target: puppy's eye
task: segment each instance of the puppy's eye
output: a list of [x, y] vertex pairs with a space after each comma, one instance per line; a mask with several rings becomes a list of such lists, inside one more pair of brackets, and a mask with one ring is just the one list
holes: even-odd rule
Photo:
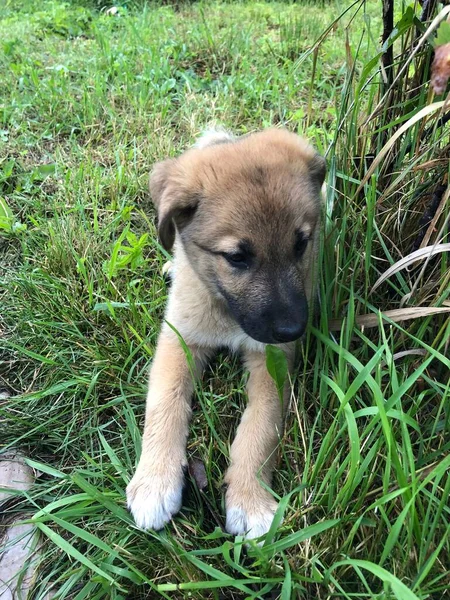
[[233, 253], [223, 253], [224, 257], [230, 265], [236, 268], [243, 269], [247, 269], [249, 265], [248, 261], [248, 257], [243, 253], [239, 252]]
[[301, 258], [305, 251], [306, 250], [309, 239], [307, 236], [300, 232], [297, 235], [297, 237], [294, 248], [295, 254], [298, 258]]

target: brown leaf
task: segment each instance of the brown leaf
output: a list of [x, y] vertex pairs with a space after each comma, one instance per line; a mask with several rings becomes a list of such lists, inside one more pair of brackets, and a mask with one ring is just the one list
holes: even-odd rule
[[432, 66], [431, 81], [431, 86], [436, 94], [440, 94], [445, 91], [450, 75], [450, 42], [447, 43], [435, 48], [435, 54]]
[[208, 483], [206, 474], [206, 470], [204, 464], [200, 459], [193, 459], [189, 460], [188, 466], [188, 470], [190, 475], [194, 480], [199, 490], [203, 490], [207, 487]]
[[[382, 316], [383, 322], [387, 318], [397, 323], [407, 320], [442, 314], [446, 314], [450, 313], [450, 307], [445, 306], [441, 307], [415, 307], [383, 311]], [[361, 327], [370, 328], [379, 326], [379, 317], [377, 313], [370, 313], [372, 314], [359, 315], [355, 317], [355, 324]], [[342, 327], [343, 321], [342, 319], [337, 319], [329, 321], [329, 331], [340, 331]]]

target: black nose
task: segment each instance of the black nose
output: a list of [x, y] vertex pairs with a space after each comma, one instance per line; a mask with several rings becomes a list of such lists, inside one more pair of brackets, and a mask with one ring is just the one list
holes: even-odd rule
[[303, 334], [305, 330], [306, 326], [306, 322], [301, 322], [299, 323], [287, 323], [275, 325], [272, 332], [273, 337], [277, 342], [284, 343], [294, 341], [300, 338]]

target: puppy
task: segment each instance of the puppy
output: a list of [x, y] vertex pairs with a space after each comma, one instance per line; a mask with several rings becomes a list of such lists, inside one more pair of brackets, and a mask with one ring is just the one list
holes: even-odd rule
[[[281, 403], [274, 383], [266, 369], [265, 344], [277, 344], [283, 348], [292, 368], [295, 342], [305, 331], [312, 292], [322, 184], [325, 176], [325, 161], [301, 137], [280, 129], [270, 129], [238, 138], [223, 131], [209, 131], [194, 147], [175, 159], [165, 160], [154, 167], [150, 180], [150, 190], [158, 215], [160, 240], [166, 250], [174, 250], [171, 287], [166, 314], [166, 322], [162, 327], [150, 373], [142, 451], [137, 470], [127, 488], [128, 505], [138, 526], [145, 529], [161, 529], [181, 507], [193, 380], [216, 349], [225, 346], [240, 352], [249, 371], [248, 402], [230, 451], [230, 466], [226, 474], [226, 528], [230, 533], [255, 538], [267, 533], [278, 505], [265, 486], [270, 486], [276, 447], [282, 433], [283, 409], [288, 403], [289, 390], [286, 385], [285, 401]], [[173, 328], [178, 332], [189, 349], [187, 354]]]

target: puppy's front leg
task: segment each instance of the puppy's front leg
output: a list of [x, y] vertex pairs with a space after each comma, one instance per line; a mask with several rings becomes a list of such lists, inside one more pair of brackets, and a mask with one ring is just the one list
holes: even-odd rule
[[[225, 479], [228, 486], [226, 497], [226, 527], [229, 532], [236, 535], [244, 535], [248, 538], [256, 538], [267, 532], [271, 525], [277, 504], [272, 495], [261, 485], [260, 481], [270, 486], [273, 468], [276, 459], [275, 452], [283, 427], [283, 407], [278, 396], [275, 385], [266, 368], [266, 359], [263, 353], [252, 352], [245, 355], [245, 359], [250, 371], [248, 386], [248, 395], [249, 403], [244, 413], [231, 449], [231, 464]], [[283, 404], [287, 407], [290, 386], [286, 385]]]
[[[147, 396], [145, 424], [142, 442], [142, 454], [135, 474], [127, 487], [127, 496], [128, 506], [138, 526], [145, 529], [161, 529], [180, 508], [184, 478], [183, 468], [186, 464], [186, 441], [191, 410], [190, 401], [193, 390], [193, 382], [187, 358], [176, 335], [171, 331], [163, 330], [160, 336], [150, 372], [149, 388]], [[191, 347], [190, 351], [195, 362], [195, 369], [201, 367], [206, 354], [203, 350]]]

